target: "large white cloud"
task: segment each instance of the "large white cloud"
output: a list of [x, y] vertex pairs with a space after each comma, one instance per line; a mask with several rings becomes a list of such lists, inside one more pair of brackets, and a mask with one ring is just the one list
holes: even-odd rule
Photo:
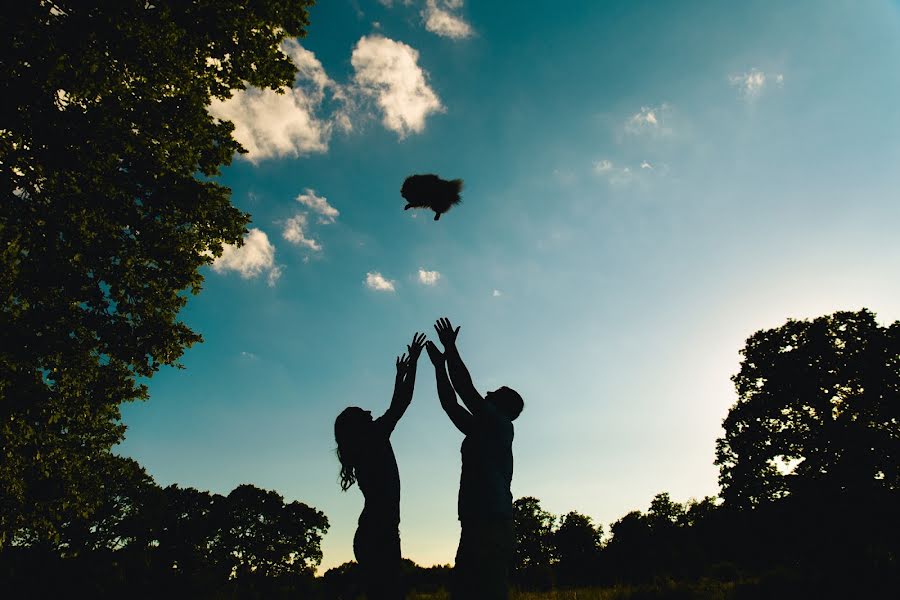
[[370, 289], [383, 292], [395, 292], [395, 287], [394, 282], [385, 278], [381, 273], [376, 271], [377, 272], [368, 272], [364, 284]]
[[360, 93], [375, 100], [383, 114], [382, 124], [403, 138], [411, 133], [419, 133], [424, 129], [426, 118], [430, 115], [444, 110], [439, 98], [429, 85], [425, 71], [418, 64], [419, 51], [403, 43], [378, 35], [370, 35], [360, 39], [352, 52], [351, 63], [355, 71], [354, 80]]
[[319, 215], [318, 222], [322, 224], [334, 223], [336, 218], [340, 215], [339, 211], [328, 203], [327, 199], [323, 196], [318, 196], [314, 190], [310, 188], [306, 188], [305, 193], [298, 195], [296, 200], [309, 208]]
[[208, 110], [214, 117], [235, 123], [234, 138], [248, 150], [247, 159], [255, 163], [264, 159], [283, 156], [295, 156], [326, 151], [334, 126], [350, 129], [350, 122], [345, 111], [338, 111], [327, 117], [319, 117], [327, 89], [338, 101], [347, 99], [345, 91], [328, 77], [322, 65], [313, 53], [303, 48], [293, 39], [283, 41], [281, 50], [291, 58], [298, 70], [293, 88], [283, 88], [280, 93], [273, 90], [252, 88], [236, 92], [232, 98], [225, 100], [213, 99]]
[[426, 4], [422, 14], [426, 29], [440, 36], [457, 39], [470, 37], [472, 33], [471, 26], [465, 20], [449, 11], [461, 8], [463, 0], [426, 0]]
[[322, 247], [318, 241], [308, 236], [306, 231], [307, 225], [307, 216], [301, 213], [289, 218], [286, 222], [282, 235], [284, 239], [293, 244], [308, 248], [313, 251], [321, 251]]
[[243, 245], [239, 247], [228, 244], [224, 245], [223, 254], [212, 263], [212, 270], [221, 273], [232, 271], [239, 273], [241, 277], [246, 279], [254, 278], [266, 272], [269, 285], [273, 286], [281, 274], [281, 268], [275, 264], [275, 247], [270, 242], [266, 233], [259, 229], [251, 228], [245, 237]]

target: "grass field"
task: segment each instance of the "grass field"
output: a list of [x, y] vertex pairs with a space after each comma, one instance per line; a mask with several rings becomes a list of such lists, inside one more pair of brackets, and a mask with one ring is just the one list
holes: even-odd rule
[[[728, 600], [734, 597], [735, 585], [731, 583], [708, 580], [695, 583], [669, 583], [641, 586], [629, 586], [601, 587], [567, 590], [558, 590], [543, 592], [523, 592], [511, 591], [509, 600], [710, 600]], [[411, 594], [407, 600], [449, 600], [449, 595], [444, 591], [431, 594]]]

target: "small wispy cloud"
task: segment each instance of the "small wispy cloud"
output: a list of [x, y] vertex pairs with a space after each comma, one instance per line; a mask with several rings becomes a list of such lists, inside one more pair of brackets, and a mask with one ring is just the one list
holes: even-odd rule
[[610, 172], [614, 169], [614, 165], [609, 159], [605, 159], [595, 161], [593, 165], [593, 169], [595, 173], [606, 173]]
[[463, 19], [452, 12], [461, 8], [464, 0], [427, 0], [421, 14], [427, 30], [440, 36], [456, 39], [469, 38], [473, 33], [471, 26]]
[[641, 161], [637, 167], [617, 164], [608, 159], [595, 160], [592, 166], [592, 170], [594, 174], [605, 179], [612, 185], [626, 185], [632, 183], [647, 183], [656, 178], [666, 177], [671, 170], [666, 163], [658, 163], [654, 164], [647, 160]]
[[244, 279], [254, 278], [264, 273], [267, 275], [268, 286], [274, 286], [281, 275], [282, 271], [281, 267], [275, 264], [275, 247], [269, 240], [267, 234], [260, 229], [252, 228], [245, 237], [241, 246], [237, 246], [228, 244], [224, 245], [222, 254], [212, 264], [213, 271], [220, 273], [231, 271], [236, 272]]
[[772, 81], [777, 85], [782, 85], [784, 81], [784, 75], [779, 73], [768, 74], [758, 69], [754, 68], [748, 72], [730, 75], [728, 79], [730, 84], [738, 89], [742, 97], [752, 100], [759, 96]]
[[492, 297], [498, 297], [502, 296], [502, 292], [500, 290], [496, 289], [494, 289], [492, 293]]
[[364, 284], [370, 289], [381, 292], [395, 292], [395, 285], [394, 281], [386, 279], [381, 273], [376, 271], [377, 272], [368, 272]]
[[314, 190], [310, 188], [306, 188], [305, 193], [298, 195], [296, 199], [300, 203], [306, 206], [319, 215], [318, 222], [321, 224], [330, 224], [335, 222], [335, 219], [340, 215], [339, 211], [329, 204], [327, 200], [324, 196], [318, 196]]
[[322, 251], [322, 246], [318, 241], [308, 236], [307, 229], [308, 221], [307, 214], [299, 213], [286, 220], [282, 234], [283, 238], [292, 244], [304, 247], [312, 251]]
[[412, 133], [419, 133], [423, 131], [428, 116], [445, 110], [434, 90], [429, 86], [426, 73], [418, 64], [419, 52], [406, 44], [376, 34], [362, 37], [352, 52], [351, 61], [354, 71], [354, 82], [358, 93], [373, 100], [381, 110], [383, 125], [403, 138]]
[[432, 286], [436, 285], [440, 278], [441, 278], [441, 274], [437, 271], [430, 271], [419, 268], [418, 273], [418, 281], [424, 285]]
[[667, 135], [673, 132], [666, 122], [668, 116], [671, 111], [671, 107], [666, 102], [658, 106], [642, 106], [638, 112], [631, 115], [625, 122], [624, 127], [626, 133], [637, 135], [646, 134]]

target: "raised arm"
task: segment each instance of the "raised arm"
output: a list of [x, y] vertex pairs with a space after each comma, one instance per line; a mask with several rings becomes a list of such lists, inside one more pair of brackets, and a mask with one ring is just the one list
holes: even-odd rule
[[458, 430], [464, 434], [468, 434], [471, 428], [473, 418], [471, 414], [457, 402], [456, 395], [447, 373], [445, 357], [430, 340], [426, 345], [429, 357], [435, 368], [438, 396], [442, 407]]
[[409, 355], [405, 353], [396, 359], [396, 372], [394, 390], [390, 405], [386, 412], [376, 422], [379, 426], [383, 427], [389, 436], [399, 420], [403, 415], [411, 402], [414, 390], [415, 383], [417, 362], [424, 344], [425, 334], [416, 333], [408, 349]]
[[456, 344], [456, 339], [459, 332], [459, 326], [454, 330], [449, 320], [445, 317], [437, 320], [435, 326], [438, 336], [444, 347], [446, 360], [449, 372], [449, 377], [456, 392], [467, 408], [473, 413], [479, 412], [485, 406], [485, 400], [475, 387], [468, 371], [459, 354]]

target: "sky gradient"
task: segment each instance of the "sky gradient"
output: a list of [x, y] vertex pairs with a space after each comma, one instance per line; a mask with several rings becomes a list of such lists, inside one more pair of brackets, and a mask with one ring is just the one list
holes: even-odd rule
[[[138, 459], [162, 486], [174, 483], [225, 493], [246, 481], [325, 511], [332, 525], [323, 543], [323, 570], [352, 559], [352, 539], [363, 498], [357, 488], [340, 492], [333, 434], [333, 418], [348, 404], [383, 412], [391, 397], [395, 359], [417, 330], [436, 340], [432, 324], [441, 315], [462, 326], [458, 346], [481, 392], [507, 384], [521, 392], [527, 406], [516, 423], [514, 497], [536, 496], [551, 513], [579, 510], [606, 526], [632, 509], [646, 510], [653, 495], [666, 490], [678, 501], [718, 493], [713, 447], [735, 393], [728, 378], [738, 370], [742, 342], [757, 330], [841, 310], [872, 309], [883, 324], [900, 318], [900, 9], [894, 1], [598, 2], [516, 2], [332, 0], [313, 7], [308, 37], [283, 47], [301, 69], [293, 89], [282, 95], [252, 91], [211, 106], [211, 113], [237, 122], [236, 136], [252, 153], [237, 159], [219, 178], [253, 219], [247, 245], [225, 252], [181, 317], [206, 340], [185, 353], [185, 370], [163, 370], [150, 383], [151, 400], [122, 408], [128, 431], [119, 452]], [[404, 555], [423, 565], [452, 562], [458, 539], [456, 511], [461, 438], [438, 405], [432, 366], [422, 355], [413, 403], [392, 437], [402, 479], [401, 528]], [[399, 189], [406, 175], [429, 172], [465, 180], [463, 203], [435, 222], [424, 212], [404, 211]]]

